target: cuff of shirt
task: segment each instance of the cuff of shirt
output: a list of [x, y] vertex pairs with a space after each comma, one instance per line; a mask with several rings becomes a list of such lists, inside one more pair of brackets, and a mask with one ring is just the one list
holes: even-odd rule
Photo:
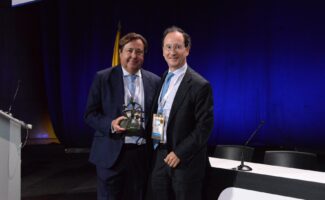
[[112, 125], [112, 122], [111, 124], [111, 133], [115, 134], [116, 132]]

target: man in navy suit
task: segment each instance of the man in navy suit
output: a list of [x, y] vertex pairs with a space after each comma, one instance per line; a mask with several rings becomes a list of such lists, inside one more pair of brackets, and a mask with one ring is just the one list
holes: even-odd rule
[[97, 177], [97, 196], [98, 200], [143, 200], [146, 187], [146, 180], [148, 171], [148, 148], [148, 142], [150, 139], [150, 134], [143, 133], [136, 136], [132, 135], [128, 135], [126, 129], [120, 126], [121, 121], [126, 118], [122, 115], [123, 105], [131, 102], [135, 102], [141, 105], [144, 110], [144, 120], [141, 125], [146, 126], [149, 113], [152, 106], [153, 99], [159, 85], [160, 78], [151, 72], [141, 69], [144, 59], [144, 54], [147, 49], [147, 42], [145, 38], [139, 34], [135, 33], [130, 33], [122, 37], [119, 43], [119, 49], [121, 66], [112, 67], [97, 72], [89, 93], [85, 115], [85, 120], [88, 125], [95, 129], [95, 132], [90, 154], [90, 162], [96, 165]]
[[191, 43], [190, 36], [178, 27], [173, 26], [165, 30], [163, 37], [163, 55], [168, 65], [169, 69], [165, 74], [160, 86], [161, 92], [156, 94], [153, 111], [158, 111], [153, 118], [153, 131], [152, 135], [155, 139], [154, 163], [151, 180], [153, 195], [155, 200], [200, 200], [202, 197], [202, 184], [205, 172], [205, 165], [207, 161], [207, 142], [213, 127], [213, 105], [212, 90], [210, 83], [188, 66], [186, 59], [189, 54]]

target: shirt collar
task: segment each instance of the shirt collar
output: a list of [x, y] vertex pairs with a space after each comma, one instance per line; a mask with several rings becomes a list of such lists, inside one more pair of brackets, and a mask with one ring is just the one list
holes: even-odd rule
[[[187, 67], [187, 63], [186, 62], [183, 66], [174, 71], [173, 70], [173, 74], [175, 74], [177, 76], [182, 74], [186, 72], [188, 65]], [[170, 70], [167, 72], [172, 72]]]
[[[124, 77], [130, 75], [130, 73], [124, 69], [123, 65], [122, 67], [123, 75]], [[136, 75], [139, 77], [142, 77], [141, 70], [140, 68], [135, 74]]]

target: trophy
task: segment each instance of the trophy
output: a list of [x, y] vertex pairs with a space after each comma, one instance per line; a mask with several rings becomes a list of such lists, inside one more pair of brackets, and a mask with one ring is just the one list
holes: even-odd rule
[[120, 124], [121, 127], [126, 129], [126, 135], [129, 136], [144, 136], [144, 130], [142, 124], [144, 120], [143, 113], [144, 113], [142, 108], [141, 105], [133, 101], [133, 99], [131, 99], [130, 103], [126, 105], [123, 105], [123, 110], [122, 112], [126, 119], [122, 120]]

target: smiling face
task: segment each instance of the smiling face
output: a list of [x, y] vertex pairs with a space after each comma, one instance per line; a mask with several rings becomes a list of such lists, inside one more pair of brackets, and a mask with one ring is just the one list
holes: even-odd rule
[[120, 61], [125, 70], [132, 74], [134, 74], [141, 68], [144, 61], [144, 45], [141, 39], [135, 39], [137, 40], [132, 40], [126, 44], [124, 46], [120, 51]]
[[181, 67], [186, 63], [186, 59], [189, 54], [189, 47], [185, 47], [184, 41], [184, 37], [182, 33], [175, 31], [177, 32], [171, 32], [166, 35], [163, 42], [163, 55], [171, 71], [175, 71], [177, 69]]

